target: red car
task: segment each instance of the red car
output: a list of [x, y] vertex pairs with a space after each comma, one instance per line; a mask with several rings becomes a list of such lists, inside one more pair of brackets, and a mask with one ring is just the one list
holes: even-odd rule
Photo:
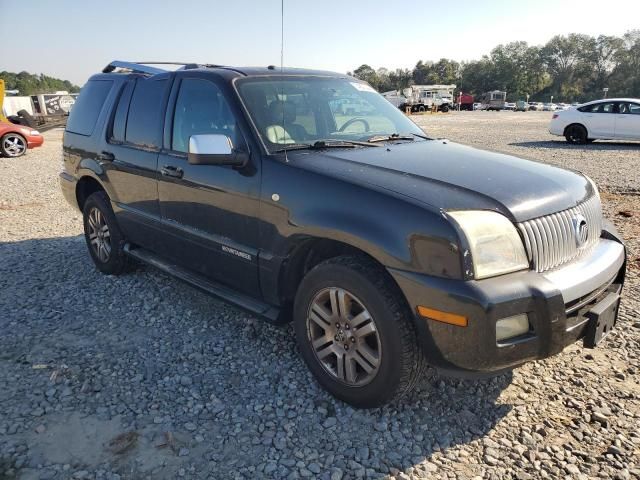
[[27, 126], [14, 124], [10, 123], [0, 122], [0, 153], [6, 157], [18, 157], [22, 155], [29, 149], [41, 146], [44, 140], [41, 134], [36, 130]]

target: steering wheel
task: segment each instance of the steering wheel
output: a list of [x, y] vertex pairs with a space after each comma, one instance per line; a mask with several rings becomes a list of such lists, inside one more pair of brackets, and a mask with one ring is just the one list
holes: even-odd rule
[[344, 132], [347, 128], [353, 124], [358, 122], [362, 123], [365, 129], [365, 133], [370, 131], [370, 125], [365, 119], [357, 117], [355, 117], [350, 119], [346, 122], [339, 128], [339, 132]]

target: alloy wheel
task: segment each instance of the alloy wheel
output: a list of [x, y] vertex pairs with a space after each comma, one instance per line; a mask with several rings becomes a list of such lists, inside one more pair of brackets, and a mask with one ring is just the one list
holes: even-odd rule
[[3, 149], [9, 157], [16, 157], [21, 155], [25, 152], [26, 148], [26, 144], [25, 140], [21, 137], [17, 135], [6, 135], [3, 140]]
[[89, 213], [88, 220], [89, 230], [89, 237], [90, 243], [96, 255], [101, 261], [106, 263], [109, 259], [111, 251], [111, 239], [109, 229], [104, 216], [98, 208], [92, 208]]
[[375, 378], [381, 363], [381, 346], [380, 337], [374, 320], [362, 302], [351, 293], [343, 288], [326, 288], [317, 293], [310, 304], [307, 316], [307, 331], [309, 340], [316, 358], [327, 372], [335, 379], [349, 386], [360, 386], [368, 384]]

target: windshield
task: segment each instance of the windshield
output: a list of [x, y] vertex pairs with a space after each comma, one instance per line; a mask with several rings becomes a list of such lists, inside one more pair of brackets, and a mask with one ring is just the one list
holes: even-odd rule
[[425, 136], [421, 130], [394, 106], [367, 84], [346, 78], [320, 77], [257, 77], [241, 79], [237, 83], [239, 93], [267, 148], [272, 152], [295, 145], [309, 145], [318, 142], [366, 142], [373, 138], [389, 137], [395, 139], [408, 136]]

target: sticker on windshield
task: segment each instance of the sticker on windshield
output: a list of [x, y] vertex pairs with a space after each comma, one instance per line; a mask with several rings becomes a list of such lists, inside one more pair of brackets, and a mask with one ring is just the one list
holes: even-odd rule
[[357, 82], [350, 82], [351, 85], [356, 89], [360, 91], [369, 92], [377, 92], [372, 87], [366, 84]]

